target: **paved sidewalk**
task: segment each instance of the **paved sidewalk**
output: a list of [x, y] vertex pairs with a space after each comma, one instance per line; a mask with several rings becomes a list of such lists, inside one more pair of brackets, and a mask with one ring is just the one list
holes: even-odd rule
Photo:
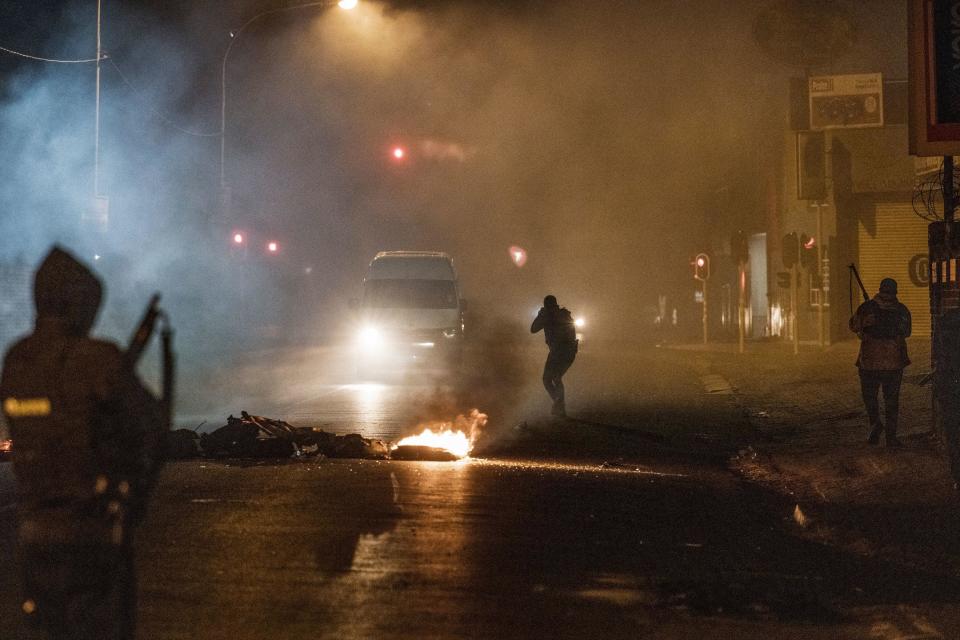
[[798, 507], [794, 517], [812, 536], [862, 552], [883, 554], [904, 562], [960, 571], [960, 503], [954, 495], [943, 448], [931, 432], [931, 387], [916, 384], [929, 369], [929, 339], [910, 340], [911, 366], [906, 369], [901, 395], [900, 435], [906, 447], [894, 450], [867, 444], [868, 427], [854, 364], [859, 343], [853, 339], [822, 349], [806, 344], [796, 356], [788, 343], [750, 344], [746, 354], [739, 354], [727, 344], [711, 350], [700, 345], [675, 351], [678, 357], [690, 360], [702, 376], [719, 375], [731, 382], [733, 400], [755, 428], [751, 446], [743, 449], [733, 464], [746, 477], [794, 498]]

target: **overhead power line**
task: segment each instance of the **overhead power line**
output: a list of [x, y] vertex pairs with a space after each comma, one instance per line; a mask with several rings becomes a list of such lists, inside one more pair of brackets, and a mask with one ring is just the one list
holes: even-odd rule
[[[37, 56], [0, 46], [0, 50], [9, 54], [36, 61], [65, 64], [94, 63], [98, 60], [96, 57], [83, 59], [56, 59]], [[106, 59], [107, 56], [103, 55], [101, 59]]]
[[139, 89], [132, 84], [113, 59], [109, 59], [108, 61], [118, 74], [120, 78], [129, 89], [134, 92], [137, 96], [155, 116], [169, 126], [178, 131], [185, 134], [197, 137], [220, 137], [221, 131], [209, 132], [200, 132], [184, 128], [180, 126], [170, 118], [149, 104], [149, 101]]
[[[105, 53], [100, 56], [100, 61], [108, 61], [116, 71], [123, 82], [128, 86], [156, 117], [169, 126], [185, 134], [197, 137], [217, 137], [221, 136], [221, 131], [209, 132], [200, 132], [184, 128], [156, 109], [151, 106], [140, 90], [136, 88], [110, 56]], [[56, 59], [37, 56], [0, 46], [0, 51], [27, 59], [49, 63], [72, 64], [95, 63], [98, 58], [78, 59]]]

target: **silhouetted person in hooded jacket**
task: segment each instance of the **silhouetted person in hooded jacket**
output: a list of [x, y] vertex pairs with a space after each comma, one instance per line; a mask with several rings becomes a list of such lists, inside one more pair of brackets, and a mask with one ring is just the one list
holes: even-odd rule
[[[912, 321], [910, 311], [897, 298], [897, 282], [891, 278], [886, 278], [881, 281], [878, 294], [872, 299], [861, 304], [849, 322], [850, 329], [862, 339], [856, 364], [859, 369], [862, 395], [869, 419], [870, 431], [868, 438], [869, 444], [877, 444], [883, 432], [887, 447], [900, 447], [901, 443], [897, 436], [900, 388], [904, 369], [910, 362], [907, 352], [906, 339], [912, 333]], [[881, 389], [884, 398], [886, 424], [881, 421], [878, 394]]]
[[543, 330], [549, 350], [543, 373], [543, 384], [553, 403], [551, 414], [557, 416], [565, 416], [565, 391], [562, 378], [574, 361], [578, 350], [575, 322], [570, 312], [565, 308], [560, 308], [554, 295], [549, 295], [544, 298], [543, 306], [539, 311], [530, 328], [531, 334]]
[[145, 500], [160, 466], [160, 442], [164, 427], [160, 405], [142, 385], [117, 345], [88, 337], [100, 307], [102, 284], [86, 267], [60, 248], [53, 248], [34, 276], [36, 316], [35, 332], [16, 343], [6, 354], [0, 379], [0, 398], [14, 445], [13, 464], [17, 483], [18, 553], [24, 590], [22, 607], [30, 622], [43, 629], [50, 638], [93, 639], [133, 638], [135, 626], [136, 593], [131, 534], [143, 512]]

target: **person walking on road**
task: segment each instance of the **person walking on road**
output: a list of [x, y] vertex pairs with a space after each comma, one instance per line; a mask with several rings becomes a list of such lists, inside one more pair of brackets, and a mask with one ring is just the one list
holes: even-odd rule
[[11, 347], [5, 356], [0, 382], [0, 402], [15, 445], [13, 464], [17, 494], [17, 553], [23, 585], [22, 609], [30, 625], [52, 639], [128, 640], [134, 636], [136, 599], [132, 531], [142, 516], [149, 491], [160, 468], [164, 422], [162, 405], [141, 384], [124, 352], [113, 343], [92, 339], [89, 335], [100, 306], [103, 286], [93, 273], [66, 251], [54, 247], [34, 277], [35, 331]]
[[543, 330], [549, 351], [543, 372], [543, 384], [553, 402], [551, 415], [562, 417], [566, 415], [565, 404], [565, 391], [562, 378], [574, 361], [578, 350], [578, 344], [574, 319], [568, 310], [559, 306], [555, 296], [548, 294], [530, 328], [531, 334]]
[[[870, 431], [868, 439], [869, 444], [878, 444], [881, 433], [885, 434], [885, 442], [888, 447], [900, 447], [901, 443], [897, 436], [899, 401], [899, 396], [904, 368], [910, 364], [905, 339], [911, 335], [912, 323], [910, 311], [897, 298], [897, 282], [891, 278], [885, 278], [881, 282], [878, 292], [874, 298], [861, 304], [849, 322], [850, 329], [860, 337], [861, 343], [857, 362], [863, 399], [869, 420]], [[884, 397], [885, 412], [885, 424], [881, 421], [878, 394], [881, 389]]]

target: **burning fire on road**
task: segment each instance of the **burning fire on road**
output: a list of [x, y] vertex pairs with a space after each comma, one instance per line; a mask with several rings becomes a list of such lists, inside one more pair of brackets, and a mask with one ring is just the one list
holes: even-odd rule
[[420, 433], [401, 439], [392, 449], [390, 458], [400, 460], [455, 460], [468, 457], [488, 420], [488, 416], [474, 408], [468, 415], [459, 415], [453, 422], [439, 422], [423, 424]]

